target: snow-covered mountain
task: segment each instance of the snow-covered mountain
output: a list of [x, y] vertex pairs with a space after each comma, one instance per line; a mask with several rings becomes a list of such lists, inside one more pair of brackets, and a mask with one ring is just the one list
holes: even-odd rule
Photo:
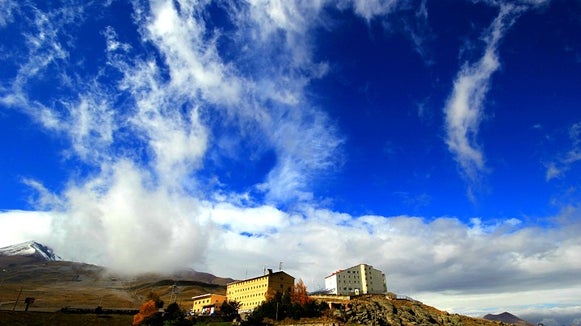
[[49, 261], [59, 261], [63, 259], [54, 253], [54, 251], [49, 247], [39, 243], [35, 241], [29, 241], [22, 243], [8, 246], [0, 248], [0, 256], [24, 256], [38, 258], [42, 260]]

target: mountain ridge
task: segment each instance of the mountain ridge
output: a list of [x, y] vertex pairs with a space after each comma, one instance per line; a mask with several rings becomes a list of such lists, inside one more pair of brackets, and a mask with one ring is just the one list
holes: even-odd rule
[[[53, 249], [34, 240], [28, 241], [3, 247], [0, 247], [0, 266], [4, 267], [9, 266], [15, 266], [24, 264], [48, 262], [68, 262], [55, 253]], [[161, 279], [169, 277], [177, 279], [193, 279], [197, 281], [209, 284], [213, 284], [223, 286], [230, 282], [234, 281], [234, 279], [225, 277], [221, 277], [205, 272], [200, 272], [190, 268], [185, 268], [169, 273], [141, 273], [134, 275], [136, 278], [145, 277], [152, 277], [157, 279]], [[110, 271], [105, 267], [101, 266], [95, 266], [103, 269], [103, 271], [107, 270], [111, 274], [118, 274]], [[70, 261], [70, 263], [74, 263], [82, 265], [92, 265], [81, 262], [74, 262]]]
[[514, 315], [508, 312], [502, 312], [504, 313], [496, 314], [488, 314], [483, 317], [483, 319], [494, 321], [497, 321], [509, 324], [519, 325], [526, 326], [530, 326], [535, 325]]
[[41, 261], [62, 261], [62, 258], [55, 253], [53, 249], [34, 240], [24, 242], [20, 243], [3, 247], [0, 248], [0, 256], [23, 256], [37, 259]]

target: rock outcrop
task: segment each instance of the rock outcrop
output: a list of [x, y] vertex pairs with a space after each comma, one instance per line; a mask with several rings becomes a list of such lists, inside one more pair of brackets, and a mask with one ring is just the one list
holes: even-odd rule
[[384, 296], [378, 295], [364, 296], [351, 300], [344, 309], [335, 309], [332, 313], [334, 318], [342, 324], [351, 325], [368, 325], [385, 326], [414, 325], [493, 325], [497, 326], [502, 325], [507, 325], [502, 323], [448, 313], [423, 304], [417, 301], [406, 299], [390, 299]]

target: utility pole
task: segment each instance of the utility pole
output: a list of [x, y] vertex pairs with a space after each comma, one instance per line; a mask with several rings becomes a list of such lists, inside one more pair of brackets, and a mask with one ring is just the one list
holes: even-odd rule
[[[0, 286], [1, 288], [3, 284], [5, 279], [5, 274], [7, 271], [6, 269], [2, 269], [2, 276], [0, 280]], [[0, 308], [2, 305], [2, 301], [0, 297]]]
[[6, 269], [2, 269], [2, 277], [0, 281], [0, 288], [3, 284], [5, 279], [5, 274], [3, 274], [7, 272], [7, 270]]
[[13, 307], [12, 311], [16, 311], [15, 310], [16, 307], [22, 292], [23, 288], [21, 287], [18, 295]]
[[179, 289], [177, 285], [177, 283], [173, 283], [175, 284], [171, 287], [171, 290], [170, 301], [177, 302], [179, 293], [180, 293]]

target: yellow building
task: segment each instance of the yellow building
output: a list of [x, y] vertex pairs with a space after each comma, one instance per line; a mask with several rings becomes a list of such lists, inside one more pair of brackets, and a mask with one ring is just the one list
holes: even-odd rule
[[269, 269], [267, 274], [262, 276], [240, 281], [238, 281], [227, 284], [227, 297], [229, 301], [236, 301], [241, 303], [239, 310], [241, 312], [251, 311], [262, 303], [267, 300], [267, 295], [279, 292], [283, 293], [288, 290], [292, 289], [294, 285], [294, 277], [291, 276], [281, 271], [277, 272], [273, 272]]
[[204, 294], [198, 296], [192, 297], [193, 301], [193, 305], [192, 312], [197, 315], [210, 315], [220, 310], [222, 303], [226, 301], [227, 297], [222, 295], [214, 294]]

